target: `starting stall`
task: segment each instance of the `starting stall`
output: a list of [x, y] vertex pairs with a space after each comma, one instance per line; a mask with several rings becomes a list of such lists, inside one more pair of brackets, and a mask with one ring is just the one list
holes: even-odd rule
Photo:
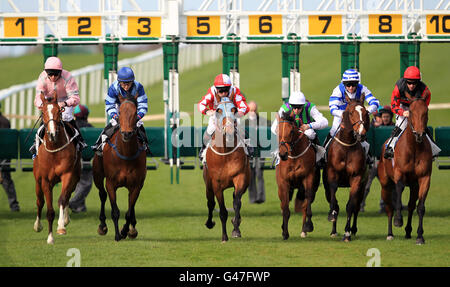
[[[408, 65], [420, 65], [420, 42], [450, 42], [450, 0], [379, 0], [276, 0], [243, 1], [239, 0], [201, 0], [197, 1], [167, 0], [148, 1], [144, 0], [75, 0], [71, 1], [57, 0], [24, 1], [10, 0], [2, 4], [0, 19], [0, 45], [43, 45], [44, 62], [47, 57], [58, 55], [58, 45], [84, 44], [89, 45], [103, 45], [104, 59], [104, 87], [108, 87], [116, 78], [119, 45], [132, 44], [162, 44], [164, 64], [163, 71], [163, 94], [165, 123], [164, 128], [164, 159], [171, 167], [171, 182], [179, 182], [179, 173], [181, 168], [179, 139], [180, 115], [178, 56], [180, 44], [221, 44], [223, 55], [223, 73], [229, 74], [234, 85], [240, 86], [239, 65], [240, 43], [269, 44], [281, 45], [282, 76], [281, 100], [287, 101], [291, 92], [301, 90], [300, 49], [302, 43], [338, 43], [341, 49], [341, 72], [349, 68], [359, 68], [360, 43], [390, 42], [399, 45], [400, 52], [399, 71], [401, 75]], [[0, 101], [7, 97], [0, 94]], [[7, 101], [6, 108], [11, 109]]]

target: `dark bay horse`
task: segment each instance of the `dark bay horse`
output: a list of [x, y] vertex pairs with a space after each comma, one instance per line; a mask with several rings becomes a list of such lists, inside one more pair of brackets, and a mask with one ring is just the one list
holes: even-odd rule
[[[432, 154], [430, 142], [426, 139], [426, 133], [428, 117], [428, 108], [424, 98], [413, 98], [405, 91], [406, 96], [411, 102], [409, 109], [410, 114], [406, 128], [396, 145], [393, 160], [384, 158], [385, 145], [383, 145], [381, 159], [378, 166], [378, 175], [382, 188], [381, 192], [388, 218], [388, 233], [387, 240], [392, 240], [394, 236], [392, 232], [392, 222], [394, 207], [396, 211], [394, 222], [394, 226], [401, 227], [403, 223], [401, 212], [401, 196], [405, 186], [409, 186], [410, 190], [410, 196], [408, 206], [408, 220], [405, 229], [406, 234], [404, 238], [411, 238], [412, 227], [411, 226], [412, 216], [418, 199], [417, 211], [419, 218], [416, 243], [421, 244], [425, 243], [423, 236], [423, 219], [425, 212], [425, 202], [429, 189], [432, 170]], [[397, 192], [397, 200], [394, 204], [392, 200], [392, 192]]]
[[69, 222], [68, 207], [69, 199], [79, 180], [81, 171], [81, 152], [78, 151], [73, 141], [74, 137], [70, 139], [62, 120], [62, 110], [58, 105], [56, 93], [45, 96], [41, 92], [43, 122], [45, 133], [42, 143], [39, 147], [37, 155], [33, 162], [33, 172], [36, 183], [35, 187], [37, 199], [37, 217], [34, 226], [34, 231], [39, 232], [43, 229], [40, 221], [42, 208], [46, 201], [47, 204], [48, 235], [47, 244], [54, 244], [52, 226], [55, 215], [52, 201], [53, 197], [53, 187], [60, 182], [62, 183], [61, 192], [58, 202], [59, 210], [59, 215], [57, 231], [58, 234], [66, 234], [66, 226]]
[[[328, 218], [333, 224], [331, 235], [334, 238], [337, 234], [336, 227], [339, 210], [339, 206], [336, 197], [337, 187], [350, 187], [349, 199], [346, 206], [347, 219], [343, 241], [347, 242], [351, 240], [351, 235], [356, 235], [357, 231], [357, 218], [364, 192], [364, 188], [367, 180], [366, 165], [366, 157], [364, 149], [360, 142], [365, 139], [366, 134], [369, 129], [370, 123], [368, 113], [364, 106], [364, 94], [362, 94], [360, 100], [351, 100], [347, 95], [346, 98], [348, 104], [344, 112], [340, 128], [335, 136], [330, 142], [328, 147], [327, 164], [323, 174], [323, 181], [327, 200], [330, 205], [330, 209]], [[353, 223], [350, 228], [350, 222], [353, 215]]]
[[291, 200], [295, 188], [298, 189], [295, 202], [295, 211], [301, 210], [303, 214], [302, 221], [302, 228], [301, 237], [306, 237], [307, 232], [313, 232], [312, 214], [311, 205], [314, 201], [316, 192], [320, 182], [320, 170], [316, 165], [316, 154], [311, 142], [305, 134], [298, 129], [294, 122], [294, 118], [289, 115], [283, 115], [279, 120], [278, 130], [279, 154], [281, 160], [276, 167], [276, 177], [278, 188], [278, 195], [281, 202], [280, 206], [282, 211], [283, 218], [282, 231], [283, 240], [289, 239], [288, 225], [290, 214], [289, 204]]
[[203, 176], [206, 187], [206, 192], [208, 211], [208, 218], [205, 224], [207, 228], [212, 229], [216, 223], [212, 220], [213, 212], [215, 205], [215, 198], [217, 199], [220, 209], [220, 217], [222, 225], [222, 242], [228, 241], [228, 237], [226, 229], [226, 223], [228, 216], [228, 212], [225, 206], [225, 202], [223, 192], [226, 188], [234, 187], [233, 200], [233, 207], [235, 212], [235, 216], [231, 221], [234, 227], [232, 234], [233, 237], [241, 237], [241, 233], [239, 228], [241, 220], [240, 212], [241, 206], [241, 198], [248, 186], [250, 181], [250, 162], [244, 151], [244, 143], [240, 138], [236, 123], [235, 114], [237, 110], [231, 101], [220, 102], [220, 104], [216, 110], [217, 123], [215, 132], [212, 138], [211, 143], [206, 152], [206, 164], [203, 170]]
[[[119, 96], [120, 103], [119, 116], [119, 127], [104, 147], [103, 152], [103, 156], [95, 155], [93, 162], [93, 174], [94, 182], [99, 191], [99, 196], [101, 201], [100, 222], [98, 229], [99, 235], [105, 235], [108, 231], [106, 223], [105, 208], [105, 204], [108, 194], [111, 204], [111, 215], [115, 228], [115, 240], [119, 241], [126, 238], [127, 236], [133, 239], [137, 237], [138, 233], [136, 229], [135, 204], [143, 187], [147, 171], [146, 166], [146, 155], [145, 148], [139, 143], [137, 135], [137, 97], [125, 98]], [[126, 222], [119, 233], [118, 222], [120, 216], [120, 212], [116, 200], [116, 192], [119, 187], [126, 187], [128, 190], [128, 210], [125, 216]]]

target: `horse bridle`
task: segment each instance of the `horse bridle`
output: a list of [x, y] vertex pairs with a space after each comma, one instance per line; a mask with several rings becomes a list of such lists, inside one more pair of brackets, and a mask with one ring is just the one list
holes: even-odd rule
[[[61, 115], [59, 120], [58, 122], [57, 120], [52, 118], [53, 119], [50, 119], [46, 122], [45, 122], [43, 117], [42, 116], [42, 121], [44, 126], [47, 131], [48, 131], [48, 124], [53, 121], [57, 125], [63, 126], [62, 119]], [[64, 110], [64, 107], [60, 108], [59, 109], [58, 113], [60, 116]]]
[[[125, 103], [129, 103], [129, 102], [136, 106], [137, 109], [137, 103], [134, 101], [127, 98], [121, 103], [121, 105]], [[137, 130], [137, 128], [136, 124], [134, 124], [134, 128], [132, 130], [132, 135], [136, 134]], [[120, 132], [122, 132], [120, 125], [120, 124], [119, 122]]]
[[[419, 134], [414, 128], [411, 122], [411, 120], [409, 120], [407, 121], [410, 126], [411, 129], [416, 139], [416, 140], [421, 136], [424, 134]], [[425, 98], [419, 97], [415, 97], [415, 98], [411, 100], [411, 103], [419, 100], [425, 101]], [[409, 110], [410, 113], [413, 111]]]
[[[304, 134], [302, 131], [298, 131], [302, 134], [294, 141], [289, 143], [283, 140], [282, 139], [279, 143], [279, 146], [287, 146], [288, 151], [291, 153], [292, 153], [293, 149], [295, 146], [301, 139]], [[288, 123], [292, 125], [294, 125], [295, 124], [291, 121], [285, 120], [281, 121], [280, 120], [279, 124], [282, 123]]]

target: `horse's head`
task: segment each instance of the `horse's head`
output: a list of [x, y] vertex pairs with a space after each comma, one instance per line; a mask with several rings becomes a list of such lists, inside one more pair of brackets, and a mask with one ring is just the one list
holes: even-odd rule
[[284, 113], [279, 119], [278, 133], [279, 149], [279, 155], [282, 160], [287, 160], [289, 152], [292, 152], [294, 146], [294, 142], [296, 139], [296, 130], [298, 130], [295, 124], [294, 119], [291, 114]]
[[364, 105], [365, 96], [363, 92], [359, 100], [351, 100], [346, 94], [347, 106], [344, 112], [344, 117], [348, 114], [348, 119], [353, 130], [353, 134], [357, 141], [362, 141], [366, 139], [366, 134], [369, 130], [370, 122], [369, 114]]
[[415, 136], [416, 142], [421, 143], [427, 127], [428, 117], [428, 108], [424, 97], [413, 97], [407, 92], [405, 92], [406, 97], [411, 101], [409, 108], [409, 117], [408, 121], [411, 126], [412, 131]]
[[216, 117], [218, 126], [222, 133], [228, 136], [232, 136], [234, 137], [236, 125], [236, 120], [235, 113], [237, 112], [237, 108], [235, 106], [232, 101], [231, 101], [226, 97], [224, 97], [217, 107], [216, 112]]
[[56, 92], [45, 95], [42, 91], [40, 96], [42, 103], [43, 124], [44, 122], [45, 129], [49, 139], [51, 142], [55, 142], [57, 138], [59, 131], [59, 126], [62, 125], [62, 109], [58, 106], [57, 96]]
[[119, 94], [120, 107], [119, 109], [120, 133], [124, 142], [128, 142], [132, 137], [132, 136], [136, 134], [137, 129], [136, 125], [137, 121], [137, 100], [138, 94], [134, 97], [123, 97]]

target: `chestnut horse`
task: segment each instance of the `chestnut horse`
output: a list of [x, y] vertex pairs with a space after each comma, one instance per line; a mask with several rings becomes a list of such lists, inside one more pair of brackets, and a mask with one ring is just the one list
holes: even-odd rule
[[[342, 120], [340, 128], [335, 136], [330, 142], [328, 147], [327, 164], [323, 174], [323, 181], [325, 190], [326, 198], [330, 205], [330, 210], [328, 216], [328, 220], [333, 222], [331, 237], [335, 237], [337, 234], [336, 227], [339, 210], [336, 194], [338, 187], [350, 187], [349, 199], [346, 206], [347, 219], [343, 241], [347, 242], [351, 240], [351, 235], [356, 235], [357, 231], [357, 218], [364, 192], [364, 188], [367, 180], [366, 165], [366, 155], [363, 147], [361, 143], [365, 138], [370, 125], [369, 116], [367, 111], [364, 106], [364, 101], [365, 95], [362, 94], [360, 100], [352, 100], [346, 95], [347, 106], [343, 114]], [[353, 223], [350, 228], [350, 222], [353, 215]]]
[[45, 133], [42, 143], [39, 147], [37, 155], [33, 162], [33, 172], [36, 183], [35, 187], [37, 199], [37, 216], [34, 226], [34, 231], [39, 232], [43, 229], [40, 221], [42, 208], [45, 202], [47, 203], [48, 234], [47, 241], [48, 244], [54, 244], [52, 226], [55, 215], [52, 201], [53, 197], [53, 187], [60, 182], [62, 183], [61, 192], [58, 202], [59, 210], [59, 215], [57, 233], [62, 235], [67, 233], [65, 226], [69, 223], [68, 206], [70, 197], [76, 186], [80, 178], [81, 168], [81, 152], [78, 151], [73, 140], [75, 136], [70, 139], [62, 120], [62, 109], [59, 107], [56, 93], [45, 96], [41, 92], [43, 122], [43, 126]]
[[[378, 167], [378, 175], [382, 188], [381, 192], [388, 218], [388, 233], [387, 240], [392, 240], [394, 236], [392, 232], [392, 221], [394, 206], [396, 211], [394, 222], [394, 226], [401, 227], [403, 223], [401, 212], [401, 196], [405, 186], [409, 186], [410, 190], [410, 196], [408, 206], [408, 220], [405, 229], [406, 234], [404, 238], [411, 238], [412, 229], [411, 224], [413, 212], [416, 207], [416, 201], [419, 200], [417, 208], [417, 212], [419, 217], [419, 225], [417, 231], [417, 244], [424, 244], [423, 231], [423, 219], [425, 212], [425, 202], [429, 189], [432, 170], [432, 154], [430, 142], [426, 137], [426, 133], [428, 117], [428, 108], [425, 99], [420, 97], [414, 99], [405, 91], [406, 96], [411, 102], [409, 109], [410, 116], [407, 120], [407, 127], [397, 142], [394, 153], [394, 159], [385, 159], [384, 156], [385, 145], [383, 145], [381, 158]], [[392, 192], [397, 192], [397, 201], [392, 204]]]
[[276, 167], [276, 179], [278, 187], [278, 195], [281, 202], [280, 206], [282, 211], [283, 218], [282, 229], [282, 235], [284, 240], [289, 239], [288, 225], [290, 214], [289, 204], [291, 200], [295, 188], [298, 189], [295, 202], [295, 210], [303, 212], [301, 237], [306, 237], [307, 233], [313, 231], [311, 204], [313, 203], [320, 181], [320, 170], [316, 165], [316, 154], [311, 142], [305, 134], [301, 132], [294, 122], [294, 118], [289, 115], [283, 115], [279, 120], [278, 128], [279, 156], [281, 160]]
[[[138, 233], [136, 229], [135, 204], [143, 187], [147, 171], [146, 166], [146, 155], [145, 148], [138, 142], [137, 129], [137, 97], [125, 98], [119, 95], [120, 106], [119, 113], [119, 127], [104, 147], [102, 156], [95, 154], [93, 162], [93, 174], [94, 182], [99, 191], [99, 196], [101, 201], [100, 220], [98, 231], [99, 235], [105, 235], [108, 231], [106, 223], [105, 208], [105, 204], [108, 193], [112, 210], [111, 215], [115, 228], [115, 240], [119, 241], [126, 238], [127, 236], [133, 239], [137, 237]], [[120, 216], [120, 212], [116, 200], [116, 192], [119, 187], [126, 187], [128, 190], [128, 210], [125, 216], [126, 222], [119, 233], [118, 222]], [[105, 187], [103, 182], [106, 177]]]
[[237, 110], [232, 101], [222, 101], [216, 110], [216, 118], [217, 122], [216, 129], [206, 153], [206, 164], [203, 170], [203, 176], [206, 187], [206, 192], [208, 211], [208, 218], [205, 224], [207, 228], [212, 229], [216, 223], [212, 219], [215, 202], [214, 196], [217, 200], [220, 208], [220, 217], [222, 225], [222, 242], [228, 241], [228, 237], [226, 229], [226, 223], [228, 216], [228, 212], [225, 206], [225, 202], [223, 192], [226, 188], [234, 187], [233, 200], [233, 207], [235, 212], [235, 216], [231, 221], [234, 226], [232, 233], [232, 237], [241, 237], [241, 233], [239, 228], [241, 220], [240, 212], [241, 206], [241, 198], [248, 186], [250, 181], [250, 162], [244, 150], [244, 145], [243, 141], [240, 137], [236, 124], [235, 114]]

